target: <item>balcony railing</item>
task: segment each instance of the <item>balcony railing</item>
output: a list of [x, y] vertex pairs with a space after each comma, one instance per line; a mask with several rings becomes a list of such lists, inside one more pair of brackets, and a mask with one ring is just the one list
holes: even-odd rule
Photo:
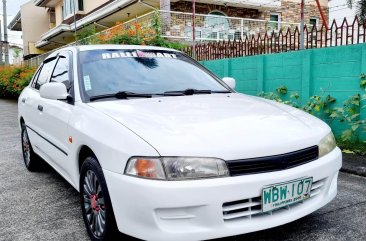
[[[193, 22], [193, 14], [189, 13], [169, 11], [159, 11], [162, 25], [162, 35], [166, 38], [179, 40], [183, 40], [188, 42], [193, 40], [193, 29], [194, 29], [196, 41], [208, 41], [237, 40], [256, 35], [260, 33], [266, 33], [278, 32], [282, 29], [294, 29], [300, 24], [296, 23], [280, 22], [255, 19], [229, 17], [217, 15], [213, 15], [196, 14]], [[151, 25], [154, 17], [154, 11], [126, 22], [122, 24], [124, 28], [128, 28], [133, 23], [147, 24], [147, 26]]]

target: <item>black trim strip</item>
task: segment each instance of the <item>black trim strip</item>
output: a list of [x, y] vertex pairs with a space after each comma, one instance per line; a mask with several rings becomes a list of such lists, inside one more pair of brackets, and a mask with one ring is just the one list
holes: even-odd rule
[[26, 126], [26, 127], [33, 131], [35, 133], [43, 139], [53, 146], [65, 155], [68, 156], [68, 154], [63, 150], [53, 143], [41, 135], [36, 131], [27, 125]]
[[284, 170], [296, 167], [310, 162], [318, 159], [319, 150], [317, 146], [313, 146], [308, 148], [292, 152], [279, 155], [269, 156], [247, 159], [226, 161], [231, 176], [237, 176], [251, 174], [263, 173]]

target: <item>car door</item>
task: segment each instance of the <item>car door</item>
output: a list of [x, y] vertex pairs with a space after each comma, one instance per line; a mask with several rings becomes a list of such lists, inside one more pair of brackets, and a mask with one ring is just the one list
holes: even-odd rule
[[42, 119], [42, 129], [44, 138], [47, 139], [44, 151], [54, 165], [56, 165], [59, 171], [67, 177], [70, 175], [67, 161], [68, 159], [71, 141], [69, 139], [69, 132], [70, 132], [68, 124], [70, 117], [74, 108], [73, 101], [73, 90], [72, 57], [72, 51], [63, 51], [58, 55], [56, 63], [50, 77], [50, 82], [59, 82], [65, 84], [70, 96], [69, 100], [54, 100], [46, 99], [41, 97]]
[[40, 110], [42, 102], [39, 92], [40, 87], [48, 81], [57, 59], [53, 57], [45, 60], [37, 72], [31, 85], [21, 97], [22, 106], [23, 112], [23, 116], [34, 151], [38, 154], [45, 159], [48, 159], [44, 152], [45, 148], [46, 141], [43, 137], [44, 133], [43, 126], [43, 116]]

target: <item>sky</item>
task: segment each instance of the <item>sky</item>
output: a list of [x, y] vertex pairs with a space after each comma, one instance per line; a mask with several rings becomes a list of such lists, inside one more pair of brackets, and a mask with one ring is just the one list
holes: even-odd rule
[[341, 24], [345, 16], [347, 18], [347, 22], [349, 19], [352, 23], [353, 22], [355, 15], [355, 8], [352, 9], [348, 8], [347, 3], [346, 5], [346, 0], [333, 0], [329, 1], [329, 13], [330, 23], [334, 19], [339, 23]]
[[[20, 9], [20, 6], [25, 3], [31, 0], [7, 0], [7, 12], [8, 18], [7, 16], [8, 25], [12, 19], [13, 21], [13, 19]], [[8, 31], [9, 40], [7, 40], [11, 43], [14, 43], [22, 45], [21, 32], [13, 31]], [[3, 21], [3, 14], [2, 16], [3, 9], [2, 4], [2, 0], [0, 2], [0, 17], [1, 21]], [[4, 28], [3, 27], [3, 23], [2, 23], [1, 28], [3, 33]]]

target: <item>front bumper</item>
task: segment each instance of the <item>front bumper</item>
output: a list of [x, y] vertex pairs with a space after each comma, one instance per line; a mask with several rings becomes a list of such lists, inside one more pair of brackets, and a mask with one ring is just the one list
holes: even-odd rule
[[[341, 149], [337, 148], [327, 155], [317, 160], [301, 166], [282, 171], [234, 177], [187, 181], [172, 182], [168, 181], [154, 181], [132, 177], [104, 170], [118, 227], [121, 232], [145, 240], [172, 241], [203, 240], [230, 236], [262, 230], [281, 225], [296, 220], [313, 212], [330, 202], [336, 196], [338, 173], [342, 163]], [[261, 196], [263, 186], [297, 179], [303, 177], [313, 177], [313, 181], [319, 185], [311, 198], [303, 202], [265, 215], [260, 212], [247, 212], [239, 218], [227, 219], [223, 212], [223, 203], [244, 200], [252, 201]]]

